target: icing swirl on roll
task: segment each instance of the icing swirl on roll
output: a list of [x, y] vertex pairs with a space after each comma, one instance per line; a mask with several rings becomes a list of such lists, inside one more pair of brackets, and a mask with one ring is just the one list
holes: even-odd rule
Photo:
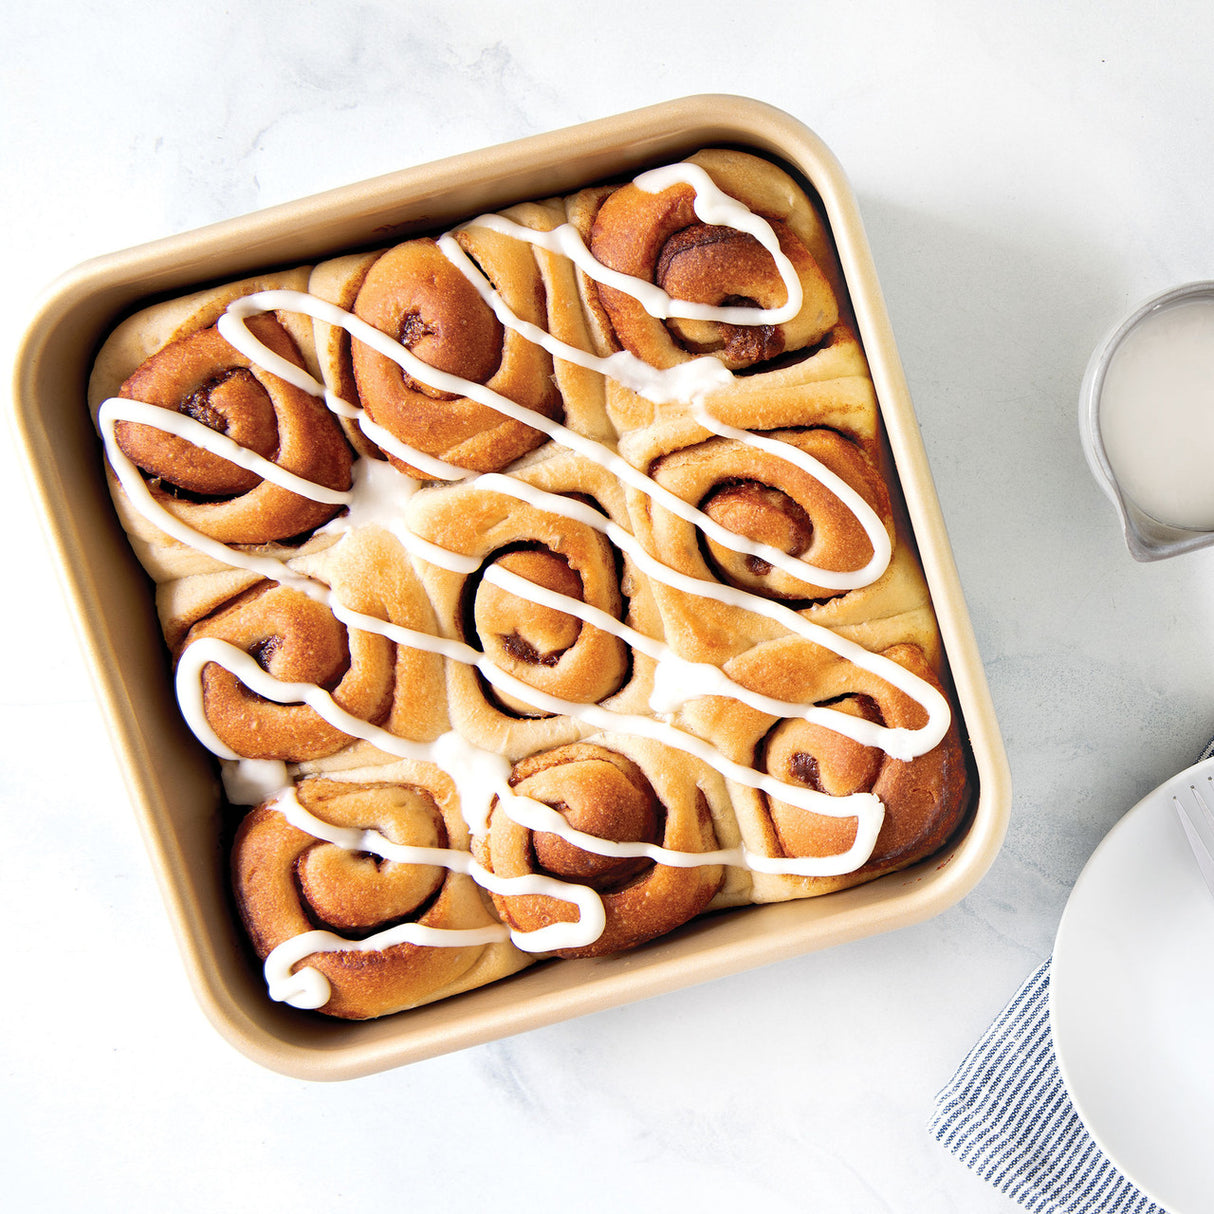
[[[144, 473], [159, 504], [193, 531], [227, 544], [260, 544], [289, 539], [312, 530], [334, 516], [350, 483], [351, 454], [331, 415], [311, 393], [265, 368], [265, 351], [281, 367], [299, 368], [303, 365], [290, 337], [271, 315], [260, 314], [250, 323], [258, 353], [252, 358], [232, 347], [214, 327], [171, 343], [143, 364], [122, 386], [122, 395], [158, 407], [142, 421], [122, 420], [114, 428], [114, 443]], [[177, 438], [170, 421], [180, 418], [194, 421], [187, 437]], [[212, 443], [201, 429], [222, 442]]]

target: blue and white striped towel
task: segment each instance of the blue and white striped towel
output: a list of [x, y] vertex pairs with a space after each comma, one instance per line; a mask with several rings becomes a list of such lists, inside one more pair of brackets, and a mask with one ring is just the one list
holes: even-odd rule
[[1048, 1014], [1049, 964], [1048, 959], [1024, 984], [959, 1067], [949, 1084], [938, 1095], [930, 1128], [937, 1140], [986, 1180], [1036, 1214], [1166, 1214], [1136, 1189], [1103, 1154], [1074, 1111], [1057, 1066]]

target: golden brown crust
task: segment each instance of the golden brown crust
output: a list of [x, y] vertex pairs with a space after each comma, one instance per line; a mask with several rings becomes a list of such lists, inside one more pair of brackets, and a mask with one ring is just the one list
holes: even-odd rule
[[[293, 474], [330, 490], [349, 490], [352, 456], [340, 431], [323, 402], [265, 370], [236, 350], [211, 326], [174, 341], [138, 367], [119, 389], [119, 395], [190, 417]], [[333, 517], [341, 506], [302, 496], [153, 425], [120, 421], [115, 428], [116, 443], [149, 480], [149, 489], [160, 507], [197, 532], [226, 544], [262, 544], [287, 540], [308, 533]], [[285, 330], [270, 316], [251, 319], [249, 329], [268, 350], [300, 367], [303, 360]]]
[[[336, 706], [356, 718], [403, 738], [430, 741], [446, 728], [441, 658], [408, 645], [397, 645], [371, 628], [346, 627], [325, 604], [295, 588], [262, 581], [198, 620], [181, 639], [178, 655], [202, 637], [225, 641], [252, 657], [276, 680], [315, 685], [329, 692]], [[241, 757], [301, 763], [326, 758], [351, 747], [363, 763], [390, 757], [325, 719], [314, 707], [298, 702], [280, 704], [261, 698], [219, 664], [211, 661], [202, 670], [204, 714], [221, 740]], [[434, 633], [433, 612], [398, 543], [379, 528], [363, 528], [318, 554], [297, 560], [296, 571], [319, 577], [346, 610], [426, 634]]]
[[[476, 571], [468, 575], [421, 562], [422, 576], [445, 634], [461, 639], [492, 659], [497, 668], [542, 693], [578, 704], [600, 704], [616, 710], [643, 707], [646, 690], [628, 645], [616, 635], [554, 607], [523, 603], [514, 593], [489, 581], [491, 568], [498, 565], [538, 585], [564, 593], [623, 622], [627, 597], [636, 576], [600, 531], [577, 520], [557, 515], [507, 494], [473, 485], [421, 491], [410, 502], [409, 523], [414, 533], [439, 547], [479, 561]], [[466, 739], [515, 759], [593, 733], [593, 727], [527, 699], [526, 692], [491, 686], [472, 666], [453, 663], [448, 668], [448, 691], [453, 725]], [[545, 492], [574, 496], [620, 524], [627, 522], [621, 489], [613, 477], [575, 454], [560, 452], [518, 470], [517, 479]]]
[[[552, 380], [552, 362], [548, 353], [512, 329], [503, 326], [469, 280], [430, 239], [414, 239], [386, 251], [361, 273], [361, 283], [353, 302], [354, 314], [400, 343], [425, 365], [483, 386], [528, 409], [550, 418], [561, 416], [563, 402]], [[544, 441], [543, 433], [472, 398], [450, 394], [426, 382], [424, 372], [415, 375], [356, 338], [349, 345], [356, 396], [369, 418], [403, 443], [457, 466], [481, 472], [500, 470]], [[455, 238], [499, 292], [511, 311], [523, 321], [542, 325], [545, 320], [544, 290], [538, 267], [528, 245], [484, 228], [463, 228]], [[387, 457], [408, 474], [422, 474], [389, 452]]]
[[[318, 378], [337, 399], [354, 404], [358, 403], [358, 391], [353, 370], [350, 338], [345, 329], [321, 319], [313, 319], [313, 339], [318, 367]], [[353, 313], [355, 301], [368, 271], [380, 255], [377, 251], [350, 255], [321, 262], [311, 270], [306, 287], [308, 293], [349, 313]], [[353, 449], [362, 457], [384, 458], [377, 447], [367, 437], [355, 419], [340, 417], [340, 423]]]
[[[616, 843], [648, 844], [677, 851], [710, 852], [718, 848], [709, 802], [695, 780], [701, 766], [688, 757], [656, 746], [632, 743], [625, 752], [585, 741], [534, 755], [514, 767], [509, 781], [515, 794], [554, 808], [573, 829]], [[525, 829], [500, 807], [493, 812], [487, 834], [473, 843], [479, 861], [499, 877], [515, 878], [538, 874], [594, 888], [602, 899], [607, 926], [591, 945], [554, 950], [561, 958], [599, 956], [636, 946], [675, 929], [707, 908], [724, 881], [723, 866], [672, 867], [642, 856], [606, 857], [587, 852], [555, 834]], [[575, 905], [541, 894], [493, 895], [501, 917], [518, 930], [531, 931], [579, 918]]]
[[[807, 572], [801, 577], [702, 533], [701, 528], [641, 491], [628, 495], [636, 534], [648, 551], [673, 569], [704, 582], [728, 586], [786, 605], [810, 618], [824, 606], [854, 594], [873, 599], [872, 587], [853, 591], [818, 583], [810, 567], [838, 574], [855, 573], [873, 560], [874, 546], [855, 514], [811, 473], [781, 457], [735, 439], [714, 437], [661, 455], [647, 470], [655, 483], [744, 541], [767, 544], [805, 563]], [[671, 643], [686, 657], [717, 662], [761, 640], [780, 635], [785, 627], [749, 610], [659, 583], [655, 591]], [[868, 504], [891, 542], [896, 540], [890, 499], [882, 476], [862, 449], [834, 430], [816, 429], [774, 432], [765, 436], [813, 459], [844, 481]]]
[[[262, 290], [306, 290], [310, 270], [305, 268], [258, 276], [199, 292], [140, 311], [118, 326], [101, 346], [87, 386], [90, 407], [95, 417], [105, 399], [124, 395], [123, 384], [133, 380], [142, 392], [156, 392], [156, 380], [149, 371], [164, 356], [171, 363], [181, 363], [181, 351], [214, 325], [231, 302]], [[281, 540], [288, 540], [291, 553], [318, 546], [315, 539], [300, 540], [320, 520], [332, 516], [339, 507], [324, 508], [265, 481], [248, 492], [217, 501], [196, 501], [170, 492], [152, 478], [146, 482], [158, 505], [194, 529], [209, 535], [208, 529], [260, 536], [245, 546], [281, 555]], [[130, 498], [107, 463], [106, 476], [119, 518], [142, 565], [162, 588], [161, 616], [167, 632], [181, 632], [182, 601], [190, 603], [194, 596], [175, 582], [199, 575], [223, 575], [231, 571], [226, 563], [168, 535], [158, 519], [148, 516]], [[306, 477], [310, 468], [337, 489], [349, 487], [350, 453], [334, 420], [320, 402], [285, 385], [259, 368], [254, 377], [273, 388], [277, 426], [283, 427], [282, 446], [273, 461]], [[263, 323], [277, 334], [271, 340], [288, 359], [316, 376], [318, 369], [309, 321], [295, 312], [267, 313]], [[235, 368], [247, 372], [247, 361], [224, 342], [218, 349], [212, 337], [202, 339], [212, 372]], [[169, 378], [190, 381], [189, 366], [177, 366]], [[169, 395], [157, 402], [175, 411], [182, 401]]]
[[[785, 175], [768, 162], [739, 153], [713, 151], [688, 158], [705, 169], [722, 190], [768, 221], [800, 282], [804, 300], [796, 316], [784, 324], [739, 326], [721, 322], [654, 318], [633, 296], [601, 283], [596, 292], [617, 343], [655, 367], [666, 368], [702, 354], [711, 354], [733, 371], [747, 369], [816, 345], [839, 320], [838, 296], [827, 274], [829, 244], [813, 209]], [[788, 301], [788, 291], [771, 254], [750, 234], [701, 222], [694, 211], [695, 189], [681, 182], [653, 194], [629, 182], [604, 198], [589, 229], [588, 244], [595, 258], [612, 269], [660, 287], [672, 298], [717, 306], [733, 304], [769, 309], [781, 307]]]
[[[390, 706], [392, 687], [392, 645], [384, 638], [371, 633], [348, 631], [325, 606], [295, 588], [263, 582], [193, 627], [185, 637], [181, 650], [204, 638], [223, 641], [252, 657], [279, 682], [314, 685], [329, 692], [338, 707], [360, 719], [376, 724]], [[298, 702], [282, 704], [262, 698], [219, 662], [207, 662], [201, 673], [204, 716], [221, 741], [243, 758], [295, 761], [325, 757], [353, 742], [352, 736], [322, 717], [311, 705]]]
[[[310, 576], [330, 589], [335, 600], [349, 611], [430, 637], [439, 631], [433, 607], [411, 561], [397, 539], [379, 526], [365, 525], [343, 534], [338, 543], [297, 557], [291, 564], [293, 571]], [[377, 724], [394, 736], [422, 742], [432, 741], [449, 728], [442, 657], [417, 646], [393, 642], [392, 693], [389, 706]], [[342, 759], [347, 766], [356, 758], [363, 763], [385, 762], [393, 758], [368, 742], [357, 742]]]
[[[233, 849], [233, 880], [239, 909], [256, 952], [263, 960], [277, 946], [301, 933], [322, 928], [355, 941], [404, 921], [430, 928], [455, 930], [493, 927], [497, 921], [472, 878], [436, 866], [377, 859], [321, 841], [291, 825], [273, 804], [263, 804], [244, 818]], [[367, 953], [352, 950], [312, 953], [292, 968], [311, 967], [323, 974], [333, 990], [324, 1013], [342, 1018], [365, 1019], [413, 1007], [504, 976], [527, 965], [531, 959], [505, 942], [451, 947], [404, 943]], [[466, 835], [449, 780], [436, 771], [418, 765], [383, 769], [379, 779], [304, 779], [293, 789], [301, 805], [314, 816], [336, 827], [376, 830], [394, 844], [430, 848], [466, 845]]]
[[[685, 710], [697, 729], [718, 743], [723, 753], [790, 784], [841, 797], [860, 792], [875, 793], [886, 809], [873, 853], [863, 865], [843, 875], [803, 877], [755, 873], [753, 900], [767, 901], [821, 894], [848, 887], [905, 866], [938, 850], [955, 830], [968, 806], [964, 754], [955, 717], [941, 742], [915, 759], [901, 760], [826, 727], [800, 719], [779, 719], [735, 701], [713, 698]], [[812, 643], [790, 639], [758, 647], [727, 664], [727, 671], [740, 685], [780, 700], [826, 708], [893, 728], [918, 729], [928, 722], [924, 709], [893, 683]], [[754, 789], [734, 786], [731, 791], [743, 837], [749, 849], [768, 857], [832, 856], [846, 851], [855, 839], [856, 819], [809, 812]], [[940, 681], [918, 644], [900, 643], [883, 650], [881, 656], [942, 692]]]
[[[102, 400], [117, 394], [122, 383], [146, 360], [171, 343], [214, 325], [232, 302], [261, 291], [282, 290], [307, 291], [311, 269], [304, 266], [280, 272], [258, 275], [206, 289], [141, 309], [117, 326], [104, 342], [94, 362], [88, 388], [89, 404], [94, 413]], [[293, 313], [275, 313], [276, 320], [286, 329], [310, 373], [318, 371], [309, 319]]]

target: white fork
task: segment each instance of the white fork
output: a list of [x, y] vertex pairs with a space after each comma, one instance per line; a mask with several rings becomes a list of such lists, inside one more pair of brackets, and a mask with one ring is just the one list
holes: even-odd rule
[[1180, 774], [1171, 782], [1168, 791], [1205, 881], [1214, 894], [1214, 768], [1207, 762]]

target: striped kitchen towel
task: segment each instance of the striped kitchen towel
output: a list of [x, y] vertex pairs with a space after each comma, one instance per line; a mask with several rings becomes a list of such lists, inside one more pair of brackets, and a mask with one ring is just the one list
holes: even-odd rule
[[1145, 1196], [1105, 1157], [1080, 1120], [1069, 1099], [1056, 1062], [1048, 1015], [1049, 963], [1048, 959], [1025, 983], [964, 1060], [947, 1086], [938, 1095], [930, 1128], [938, 1141], [986, 1180], [1036, 1214], [1166, 1214]]

